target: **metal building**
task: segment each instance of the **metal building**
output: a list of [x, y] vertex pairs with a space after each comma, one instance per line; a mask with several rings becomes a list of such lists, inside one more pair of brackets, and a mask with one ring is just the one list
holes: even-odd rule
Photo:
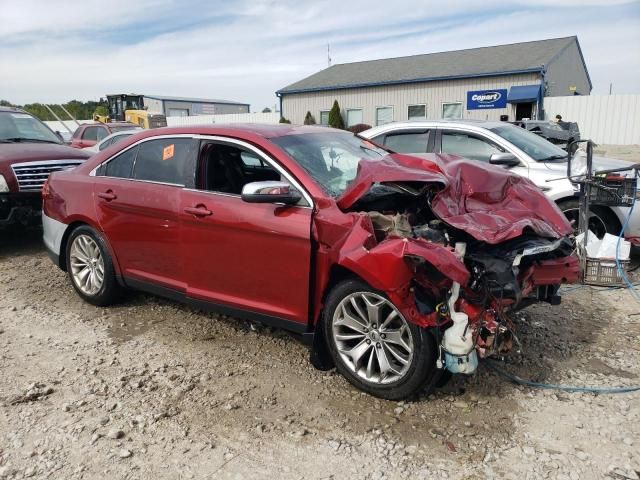
[[216, 114], [223, 114], [246, 113], [250, 113], [250, 104], [226, 100], [193, 98], [152, 95], [145, 95], [143, 100], [145, 106], [151, 113], [162, 113], [168, 117], [177, 116], [211, 115]]
[[280, 98], [282, 115], [294, 123], [302, 123], [308, 110], [319, 124], [327, 124], [329, 113], [334, 101], [338, 101], [346, 126], [364, 123], [373, 126], [395, 121], [449, 118], [461, 118], [499, 120], [507, 114], [509, 121], [525, 118], [543, 118], [544, 96], [589, 95], [592, 85], [577, 37], [569, 37], [462, 50], [334, 65], [277, 91], [276, 95]]

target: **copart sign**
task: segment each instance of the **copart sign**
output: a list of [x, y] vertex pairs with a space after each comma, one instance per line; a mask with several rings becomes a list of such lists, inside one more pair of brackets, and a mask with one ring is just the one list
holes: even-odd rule
[[488, 109], [505, 108], [507, 103], [507, 89], [498, 89], [494, 90], [467, 91], [467, 110]]

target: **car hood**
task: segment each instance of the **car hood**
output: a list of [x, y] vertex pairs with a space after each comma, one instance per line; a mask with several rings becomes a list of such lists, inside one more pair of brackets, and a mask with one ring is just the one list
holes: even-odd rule
[[[599, 156], [593, 156], [593, 167], [594, 171], [601, 170], [608, 170], [620, 168], [628, 168], [638, 162], [629, 161]], [[567, 160], [563, 161], [537, 162], [535, 164], [538, 170], [549, 170], [550, 172], [557, 173], [561, 176], [566, 176], [567, 172]], [[629, 169], [629, 174], [632, 174]]]
[[2, 143], [0, 146], [0, 166], [8, 166], [14, 163], [47, 160], [86, 159], [90, 157], [88, 153], [63, 145], [44, 143]]
[[405, 183], [413, 186], [417, 183], [438, 184], [438, 191], [431, 200], [431, 209], [436, 216], [451, 226], [465, 232], [480, 241], [495, 244], [520, 236], [528, 229], [543, 237], [558, 238], [569, 234], [573, 231], [565, 217], [555, 204], [547, 198], [541, 190], [526, 178], [514, 174], [502, 168], [449, 155], [433, 154], [411, 155], [391, 154], [380, 160], [364, 159], [360, 161], [357, 174], [347, 189], [337, 200], [338, 207], [346, 211], [368, 192], [372, 185], [379, 183]]

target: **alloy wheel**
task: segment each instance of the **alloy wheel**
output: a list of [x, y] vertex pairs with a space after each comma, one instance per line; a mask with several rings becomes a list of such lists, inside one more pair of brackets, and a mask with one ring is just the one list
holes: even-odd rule
[[74, 238], [70, 251], [70, 264], [73, 281], [82, 292], [87, 295], [96, 295], [100, 290], [104, 282], [104, 261], [99, 247], [95, 240], [88, 235], [82, 234]]
[[[596, 234], [597, 238], [602, 238], [607, 232], [607, 226], [603, 218], [592, 212], [591, 211], [588, 222], [590, 231]], [[579, 212], [579, 208], [571, 208], [563, 210], [563, 213], [572, 225], [574, 230], [574, 234], [578, 234]]]
[[414, 352], [414, 344], [411, 331], [402, 314], [384, 297], [368, 292], [356, 292], [346, 296], [338, 305], [332, 318], [332, 333], [339, 355], [349, 369], [364, 381], [374, 384], [387, 384], [399, 381], [406, 375], [412, 363]]

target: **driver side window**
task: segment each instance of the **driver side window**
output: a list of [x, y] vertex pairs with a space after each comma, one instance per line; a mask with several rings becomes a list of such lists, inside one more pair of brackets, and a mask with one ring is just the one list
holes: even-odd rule
[[504, 150], [493, 143], [487, 140], [474, 135], [461, 132], [443, 132], [441, 136], [441, 152], [479, 161], [488, 162], [492, 154], [497, 153], [504, 153]]
[[199, 189], [215, 192], [240, 195], [244, 186], [248, 183], [260, 181], [281, 181], [281, 175], [270, 165], [265, 162], [255, 153], [234, 145], [212, 142], [205, 142], [201, 149], [197, 184]]

